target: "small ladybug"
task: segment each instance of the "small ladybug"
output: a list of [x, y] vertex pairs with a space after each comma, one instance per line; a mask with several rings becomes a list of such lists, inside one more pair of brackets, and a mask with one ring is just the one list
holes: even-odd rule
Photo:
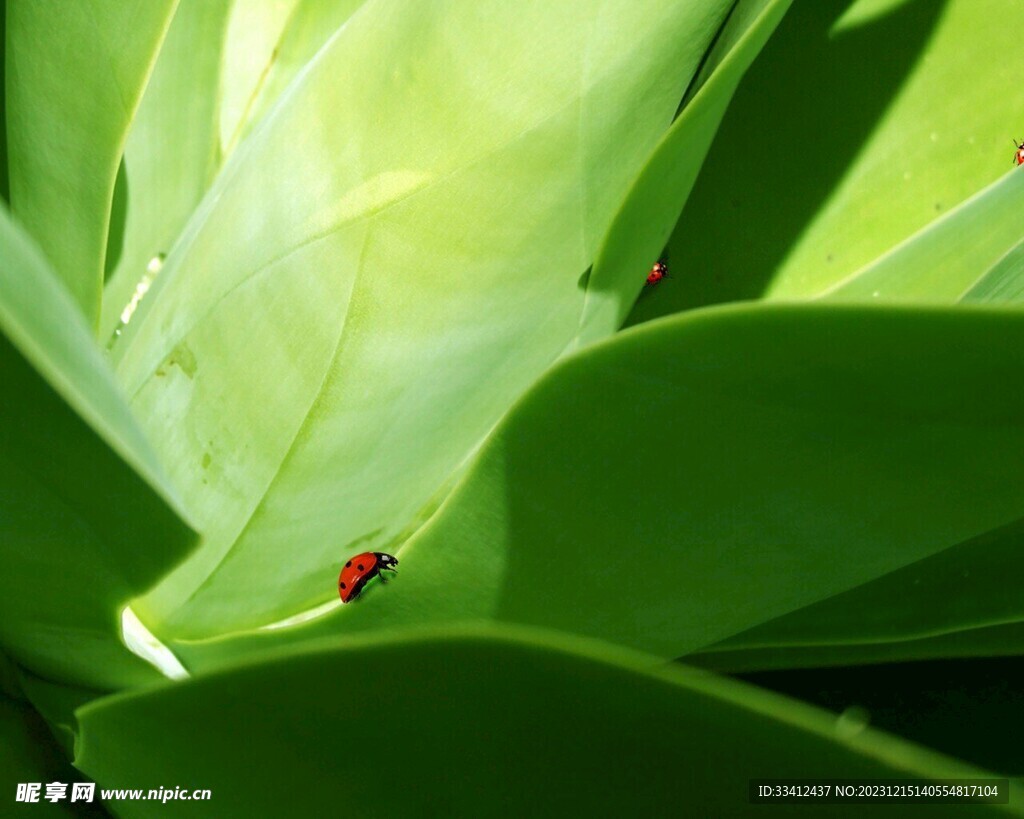
[[1016, 149], [1013, 162], [1018, 166], [1024, 165], [1024, 141], [1019, 143], [1015, 140], [1012, 141]]
[[357, 555], [348, 560], [340, 572], [338, 586], [341, 599], [344, 604], [350, 602], [358, 596], [368, 581], [377, 576], [381, 578], [382, 584], [387, 582], [381, 572], [386, 570], [397, 573], [398, 559], [391, 555], [378, 552], [366, 552]]
[[666, 264], [661, 261], [657, 261], [653, 266], [646, 278], [646, 285], [653, 286], [660, 282], [664, 278], [668, 276], [668, 269]]

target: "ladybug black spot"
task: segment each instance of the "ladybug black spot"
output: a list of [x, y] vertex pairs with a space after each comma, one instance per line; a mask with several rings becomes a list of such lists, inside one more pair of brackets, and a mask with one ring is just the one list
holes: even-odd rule
[[361, 564], [360, 563], [357, 567], [357, 568], [359, 571], [363, 571], [364, 570], [364, 566]]
[[345, 565], [346, 568], [350, 568], [352, 564], [352, 562], [351, 561], [347, 561]]
[[340, 585], [341, 588], [344, 589], [346, 588], [346, 584], [343, 582], [341, 582]]

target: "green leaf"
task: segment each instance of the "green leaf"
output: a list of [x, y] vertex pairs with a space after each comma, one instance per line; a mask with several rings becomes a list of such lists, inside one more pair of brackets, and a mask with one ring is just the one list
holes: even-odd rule
[[1018, 477], [1024, 452], [1024, 399], [1017, 376], [1024, 364], [1024, 314], [987, 309], [919, 310], [817, 305], [747, 306], [693, 312], [618, 336], [567, 361], [542, 380], [495, 429], [471, 469], [434, 518], [401, 550], [399, 579], [309, 623], [227, 639], [174, 644], [189, 666], [199, 669], [285, 642], [326, 634], [438, 620], [490, 619], [547, 626], [635, 647], [675, 658], [888, 573], [1024, 515]]
[[790, 0], [745, 0], [736, 4], [689, 96], [681, 112], [636, 180], [612, 224], [599, 251], [588, 284], [588, 296], [581, 321], [580, 342], [598, 339], [619, 327], [644, 284], [644, 274], [658, 258], [680, 214], [737, 85], [790, 6]]
[[1012, 138], [1024, 136], [1013, 64], [996, 56], [1013, 52], [1024, 17], [1024, 6], [996, 0], [823, 0], [795, 4], [740, 86], [669, 245], [674, 281], [639, 303], [630, 323], [731, 299], [812, 297], [873, 264], [898, 245], [1011, 170]]
[[175, 7], [177, 0], [93, 0], [72, 4], [56, 0], [10, 3], [7, 9], [6, 105], [11, 204], [14, 214], [38, 242], [93, 328], [99, 321], [107, 235], [114, 184], [128, 128]]
[[580, 280], [623, 195], [661, 136], [730, 2], [547, 3], [434, 6], [410, 0], [382, 0], [362, 9], [332, 38], [225, 166], [118, 345], [119, 376], [206, 538], [203, 550], [135, 609], [162, 636], [202, 637], [273, 622], [322, 602], [333, 593], [338, 557], [353, 547], [394, 548], [432, 511], [453, 475], [508, 406], [568, 345], [578, 328], [584, 295]]
[[127, 190], [123, 247], [117, 264], [104, 289], [100, 338], [108, 339], [117, 326], [151, 260], [165, 256], [212, 181], [220, 164], [219, 119], [221, 58], [230, 0], [184, 0], [177, 9], [128, 135], [124, 155]]
[[93, 344], [85, 322], [35, 246], [4, 214], [0, 219], [0, 376], [0, 401], [0, 551], [5, 569], [0, 575], [0, 643], [15, 661], [43, 677], [99, 688], [111, 688], [156, 677], [154, 670], [129, 652], [120, 641], [120, 610], [130, 597], [144, 591], [193, 547], [192, 534], [175, 512], [176, 501], [106, 364]]
[[[71, 783], [89, 781], [72, 768], [50, 736], [45, 723], [30, 707], [0, 695], [0, 787], [9, 815], [26, 816], [106, 816], [97, 803], [70, 802]], [[39, 804], [15, 803], [18, 783], [39, 783]], [[45, 801], [46, 783], [59, 782], [67, 785], [65, 799], [56, 803]]]
[[1013, 578], [1024, 572], [1024, 555], [1020, 549], [1024, 534], [1024, 521], [1019, 520], [971, 539], [856, 588], [761, 625], [714, 646], [691, 660], [716, 669], [742, 670], [900, 661], [937, 657], [1024, 653], [1019, 627], [1024, 621], [1024, 606]]
[[[661, 815], [668, 805], [684, 805], [687, 815], [720, 816], [748, 813], [748, 781], [760, 777], [973, 777], [980, 771], [896, 738], [752, 686], [684, 669], [648, 670], [652, 658], [561, 636], [531, 632], [453, 629], [442, 634], [398, 635], [375, 641], [334, 642], [315, 650], [151, 690], [105, 698], [77, 711], [83, 729], [75, 765], [107, 787], [153, 788], [172, 782], [210, 789], [219, 816], [326, 815], [339, 811], [386, 816], [429, 815], [505, 816], [520, 809], [551, 816]], [[903, 805], [900, 816], [963, 815], [971, 807]], [[160, 809], [169, 816], [195, 814], [186, 803], [171, 801]], [[827, 806], [820, 815], [848, 815], [862, 808]], [[146, 815], [137, 802], [118, 804], [125, 816]]]
[[965, 302], [984, 303], [1019, 303], [1024, 301], [1024, 240], [1015, 245], [974, 284], [963, 296], [961, 300]]
[[[235, 128], [235, 133], [230, 139], [231, 145], [243, 139], [277, 102], [291, 83], [319, 51], [367, 0], [299, 0], [292, 7], [279, 39], [248, 102], [245, 117]], [[251, 7], [241, 3], [236, 9], [236, 17], [242, 8], [250, 12]]]
[[[18, 673], [19, 686], [25, 698], [47, 723], [53, 737], [69, 759], [74, 757], [74, 745], [78, 731], [78, 727], [75, 710], [87, 703], [111, 692], [66, 685], [50, 681], [19, 668]], [[144, 682], [156, 682], [161, 678], [156, 675], [152, 675]]]
[[[934, 302], [955, 302], [979, 285], [990, 293], [994, 282], [983, 283], [992, 272], [1020, 242], [1022, 231], [1018, 214], [1024, 206], [1024, 173], [1009, 172], [1001, 179], [893, 249], [865, 269], [838, 283], [820, 295], [833, 300], [911, 300], [917, 303]], [[997, 271], [994, 276], [1002, 279], [1003, 273]]]
[[221, 151], [225, 157], [233, 152], [250, 117], [254, 101], [260, 96], [262, 88], [277, 58], [277, 44], [294, 12], [306, 0], [237, 0], [232, 4], [223, 56], [219, 121]]

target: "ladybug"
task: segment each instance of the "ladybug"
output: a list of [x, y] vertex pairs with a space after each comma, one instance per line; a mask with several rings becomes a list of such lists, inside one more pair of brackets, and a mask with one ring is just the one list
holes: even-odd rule
[[1013, 162], [1018, 166], [1024, 165], [1024, 141], [1019, 143], [1015, 140], [1012, 141], [1016, 149]]
[[646, 285], [651, 286], [655, 285], [668, 275], [668, 269], [666, 264], [661, 261], [657, 261], [653, 266], [646, 278]]
[[344, 604], [350, 602], [358, 596], [368, 581], [379, 575], [383, 583], [387, 582], [381, 572], [386, 570], [397, 573], [398, 559], [391, 555], [379, 552], [366, 552], [357, 555], [348, 560], [340, 572], [338, 586], [341, 599]]

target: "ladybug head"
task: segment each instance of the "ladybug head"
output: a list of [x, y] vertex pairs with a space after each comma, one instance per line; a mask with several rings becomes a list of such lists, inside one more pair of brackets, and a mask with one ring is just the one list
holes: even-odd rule
[[378, 559], [380, 569], [395, 571], [398, 564], [398, 558], [388, 554], [382, 553], [375, 553]]

